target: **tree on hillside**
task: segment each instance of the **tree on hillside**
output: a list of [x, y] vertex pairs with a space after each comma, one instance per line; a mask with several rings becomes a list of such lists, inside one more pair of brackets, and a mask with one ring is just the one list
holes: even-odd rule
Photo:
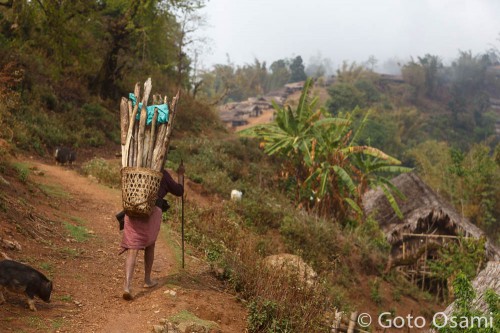
[[267, 69], [266, 62], [261, 62], [257, 59], [255, 59], [253, 64], [247, 64], [243, 66], [237, 68], [236, 73], [236, 78], [238, 86], [241, 91], [242, 99], [244, 98], [262, 95], [265, 91], [266, 83], [268, 74]]
[[[56, 145], [97, 146], [119, 141], [119, 123], [113, 120], [116, 116], [116, 109], [109, 110], [89, 95], [98, 95], [104, 99], [115, 100], [129, 92], [135, 82], [144, 80], [145, 75], [151, 76], [158, 89], [169, 93], [175, 89], [176, 80], [183, 87], [189, 87], [190, 58], [184, 54], [186, 42], [189, 38], [179, 39], [177, 32], [181, 30], [178, 14], [182, 8], [191, 8], [194, 12], [199, 4], [205, 1], [189, 0], [164, 1], [160, 0], [84, 0], [66, 1], [44, 0], [18, 0], [10, 2], [0, 1], [0, 67], [8, 65], [8, 74], [20, 73], [15, 92], [23, 98], [25, 113], [14, 112], [16, 108], [9, 109], [15, 129], [13, 139], [21, 149], [35, 150], [42, 155]], [[184, 50], [179, 53], [179, 40], [183, 40]]]
[[366, 61], [364, 65], [367, 68], [371, 71], [374, 71], [375, 67], [376, 67], [378, 62], [377, 58], [373, 55], [370, 55], [368, 59]]
[[362, 79], [371, 78], [374, 74], [373, 72], [362, 65], [359, 65], [355, 62], [350, 63], [346, 61], [344, 61], [339, 69], [337, 69], [337, 82], [343, 83], [354, 84]]
[[424, 96], [428, 98], [436, 98], [439, 89], [443, 84], [443, 79], [439, 72], [443, 67], [441, 59], [435, 55], [426, 54], [424, 57], [418, 57], [418, 61], [412, 60], [403, 66], [402, 71], [403, 78], [414, 88], [414, 93], [413, 97], [415, 102], [423, 98]]
[[435, 98], [439, 87], [440, 83], [438, 72], [443, 66], [441, 59], [435, 55], [426, 54], [424, 57], [418, 57], [419, 62], [422, 67], [424, 71], [425, 77], [425, 93], [428, 98]]
[[268, 80], [267, 91], [269, 91], [280, 88], [290, 80], [291, 76], [290, 71], [288, 67], [288, 60], [281, 59], [273, 62], [270, 67], [271, 74]]
[[500, 215], [500, 190], [497, 185], [500, 181], [500, 166], [495, 160], [495, 151], [485, 144], [474, 144], [468, 152], [463, 152], [459, 150], [450, 148], [450, 145], [444, 142], [426, 141], [407, 152], [414, 160], [419, 172], [427, 183], [441, 195], [449, 199], [457, 209], [461, 213], [477, 225], [490, 233], [495, 241], [500, 241], [500, 227], [498, 219]]
[[296, 56], [292, 61], [290, 65], [290, 70], [291, 74], [289, 82], [297, 82], [306, 80], [307, 77], [305, 73], [305, 69], [302, 58], [301, 56]]
[[354, 109], [359, 106], [360, 108], [364, 103], [362, 93], [353, 85], [346, 83], [338, 83], [327, 89], [330, 96], [327, 104], [328, 110], [333, 114], [337, 114], [341, 112], [350, 111]]
[[323, 56], [319, 52], [315, 57], [311, 57], [305, 70], [306, 75], [309, 77], [319, 78], [327, 75], [331, 75], [333, 72], [331, 59], [321, 57]]
[[[114, 96], [124, 72], [145, 71], [152, 73], [162, 71], [162, 75], [189, 71], [189, 60], [185, 55], [186, 45], [193, 42], [188, 35], [192, 31], [190, 23], [196, 21], [195, 17], [185, 15], [178, 19], [178, 13], [193, 13], [201, 7], [204, 1], [196, 0], [186, 0], [167, 2], [158, 0], [62, 1], [51, 1], [45, 0], [27, 1], [22, 0], [0, 5], [0, 32], [4, 41], [8, 41], [13, 52], [22, 49], [17, 56], [22, 59], [45, 58], [51, 62], [49, 70], [54, 71], [54, 76], [73, 74], [77, 77], [88, 79], [94, 91], [104, 97]], [[187, 75], [183, 74], [183, 81]]]
[[184, 0], [168, 2], [157, 0], [136, 0], [130, 1], [116, 0], [105, 3], [102, 13], [103, 23], [106, 29], [105, 38], [106, 42], [104, 55], [100, 70], [93, 80], [92, 85], [93, 91], [103, 97], [117, 97], [119, 90], [118, 82], [122, 80], [125, 70], [130, 74], [138, 70], [156, 72], [175, 78], [174, 82], [179, 87], [189, 88], [190, 59], [187, 54], [187, 47], [194, 42], [191, 36], [192, 32], [197, 28], [200, 18], [194, 13], [204, 5], [204, 0]]
[[201, 77], [205, 82], [201, 90], [200, 96], [212, 101], [220, 101], [224, 102], [231, 101], [240, 101], [250, 97], [260, 96], [268, 91], [270, 78], [266, 63], [255, 59], [254, 63], [241, 66], [236, 66], [230, 62], [226, 64], [221, 64], [215, 65], [212, 71], [204, 73]]
[[235, 76], [235, 68], [230, 62], [227, 64], [220, 64], [214, 65], [213, 70], [202, 73], [201, 78], [204, 82], [199, 95], [209, 103], [214, 105], [225, 100], [231, 93], [237, 89], [237, 84]]
[[454, 61], [450, 69], [452, 82], [450, 90], [451, 94], [451, 99], [447, 105], [452, 114], [453, 118], [453, 126], [472, 134], [476, 127], [486, 125], [483, 121], [483, 116], [489, 107], [489, 96], [485, 93], [486, 81], [486, 70], [490, 63], [488, 55], [478, 55], [474, 56], [471, 52], [465, 52], [461, 51], [458, 59]]
[[486, 55], [474, 55], [470, 52], [460, 51], [459, 58], [453, 62], [451, 67], [452, 71], [452, 77], [453, 89], [459, 93], [464, 94], [469, 96], [474, 94], [483, 89], [486, 82], [485, 79], [486, 70], [490, 63], [490, 58]]
[[33, 56], [30, 51], [37, 51], [40, 56], [44, 55], [51, 58], [67, 71], [77, 63], [81, 63], [89, 67], [92, 58], [95, 54], [91, 52], [82, 52], [83, 48], [90, 43], [91, 35], [85, 28], [92, 30], [96, 27], [96, 12], [100, 6], [94, 1], [85, 1], [79, 0], [70, 2], [48, 1], [41, 0], [33, 1], [20, 0], [3, 4], [0, 8], [0, 32], [5, 41], [9, 41], [12, 47], [24, 50], [28, 55]]
[[176, 49], [176, 59], [175, 63], [176, 69], [176, 83], [177, 87], [182, 87], [189, 91], [189, 73], [191, 69], [191, 60], [187, 53], [192, 52], [197, 48], [196, 44], [204, 42], [202, 38], [194, 37], [194, 33], [200, 29], [205, 23], [204, 17], [198, 14], [198, 10], [204, 7], [204, 1], [196, 0], [190, 0], [179, 6], [179, 29], [170, 30], [173, 43]]
[[411, 102], [415, 103], [421, 99], [425, 96], [426, 86], [426, 82], [425, 71], [420, 64], [412, 60], [408, 63], [403, 66], [401, 70], [402, 76], [405, 82], [406, 82], [411, 86], [412, 90]]
[[122, 79], [123, 75], [124, 64], [120, 61], [119, 56], [121, 52], [128, 53], [131, 42], [131, 38], [139, 23], [135, 19], [140, 9], [140, 5], [144, 4], [146, 0], [134, 0], [126, 3], [114, 3], [116, 4], [105, 3], [105, 8], [102, 15], [105, 19], [107, 46], [100, 69], [92, 81], [92, 86], [93, 92], [98, 94], [104, 98], [116, 98], [118, 95], [116, 84], [118, 80]]
[[337, 70], [337, 79], [335, 84], [328, 89], [330, 97], [327, 103], [328, 110], [333, 114], [337, 114], [340, 112], [350, 111], [359, 106], [360, 107], [368, 106], [379, 100], [380, 96], [375, 83], [376, 83], [377, 76], [370, 70], [361, 65], [358, 65], [354, 62], [350, 64], [347, 62], [343, 62], [342, 67]]
[[358, 132], [354, 133], [350, 116], [341, 118], [333, 117], [324, 109], [316, 107], [318, 98], [310, 99], [309, 94], [311, 83], [310, 78], [305, 85], [297, 107], [293, 110], [290, 106], [280, 107], [275, 105], [276, 119], [273, 123], [256, 126], [242, 132], [242, 134], [259, 138], [263, 141], [266, 154], [279, 156], [282, 162], [283, 174], [288, 182], [294, 182], [296, 186], [296, 200], [300, 206], [314, 211], [320, 216], [334, 216], [341, 222], [354, 211], [361, 216], [361, 196], [368, 188], [374, 186], [381, 186], [395, 209], [399, 212], [392, 193], [396, 189], [381, 173], [387, 174], [407, 171], [409, 169], [399, 166], [400, 162], [381, 151], [369, 146], [361, 146], [357, 144]]

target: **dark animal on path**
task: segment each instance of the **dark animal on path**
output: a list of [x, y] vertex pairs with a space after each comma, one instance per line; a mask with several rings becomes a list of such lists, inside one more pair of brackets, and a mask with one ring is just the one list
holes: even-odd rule
[[72, 164], [76, 159], [76, 153], [72, 150], [66, 147], [57, 147], [55, 151], [54, 155], [56, 162], [56, 164], [60, 164], [63, 165], [67, 163]]
[[45, 302], [49, 303], [52, 290], [52, 281], [48, 280], [47, 277], [35, 269], [27, 265], [11, 260], [2, 260], [0, 263], [0, 304], [4, 303], [5, 299], [2, 293], [3, 290], [7, 290], [18, 293], [24, 293], [27, 297], [27, 303], [31, 311], [36, 311], [34, 297], [37, 296]]

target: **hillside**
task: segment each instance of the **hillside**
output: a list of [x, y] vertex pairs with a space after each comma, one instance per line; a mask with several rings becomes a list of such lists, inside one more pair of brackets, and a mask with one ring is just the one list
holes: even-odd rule
[[[83, 177], [73, 168], [63, 167], [28, 157], [20, 156], [11, 161], [22, 171], [25, 178], [20, 179], [19, 174], [9, 174], [2, 178], [1, 191], [2, 208], [0, 231], [0, 244], [4, 253], [13, 259], [30, 264], [47, 274], [55, 283], [50, 305], [37, 300], [38, 312], [34, 313], [26, 309], [25, 299], [19, 295], [6, 293], [7, 303], [0, 306], [0, 326], [3, 332], [125, 332], [148, 332], [163, 319], [188, 312], [203, 320], [214, 322], [214, 331], [231, 332], [243, 332], [246, 325], [246, 310], [234, 295], [224, 292], [224, 287], [210, 272], [209, 266], [197, 257], [196, 251], [188, 250], [185, 270], [180, 268], [178, 225], [172, 225], [171, 220], [165, 223], [157, 245], [155, 264], [153, 275], [159, 282], [159, 286], [149, 291], [141, 288], [142, 259], [139, 260], [134, 286], [137, 296], [133, 302], [126, 302], [121, 297], [123, 281], [124, 257], [118, 255], [121, 236], [114, 216], [121, 208], [120, 191], [98, 184], [95, 179]], [[186, 205], [203, 205], [188, 186]], [[168, 214], [178, 214], [179, 204], [175, 203], [175, 208]], [[188, 315], [183, 321], [190, 320]]]
[[[229, 284], [216, 280], [218, 262], [211, 257], [216, 249], [212, 244], [217, 238], [209, 232], [205, 235], [214, 238], [200, 248], [192, 235], [201, 223], [210, 228], [226, 228], [217, 221], [202, 221], [201, 216], [224, 206], [224, 198], [213, 197], [198, 184], [188, 181], [187, 207], [201, 211], [199, 217], [188, 212], [187, 227], [189, 241], [186, 270], [180, 269], [178, 203], [174, 204], [159, 240], [153, 275], [160, 280], [160, 285], [153, 290], [141, 291], [140, 282], [142, 266], [138, 265], [134, 284], [139, 295], [131, 304], [120, 298], [123, 279], [123, 257], [117, 255], [120, 237], [114, 215], [120, 208], [120, 191], [99, 184], [94, 177], [83, 177], [75, 171], [87, 162], [81, 160], [75, 168], [54, 165], [52, 160], [42, 160], [24, 155], [9, 157], [10, 162], [4, 162], [2, 189], [2, 222], [0, 229], [3, 252], [14, 259], [30, 264], [47, 274], [55, 283], [52, 303], [46, 304], [37, 299], [38, 313], [27, 310], [23, 297], [7, 293], [8, 302], [0, 307], [2, 325], [12, 332], [20, 330], [28, 332], [46, 331], [72, 332], [76, 329], [85, 332], [121, 332], [125, 327], [132, 332], [147, 332], [163, 318], [169, 318], [186, 310], [203, 320], [214, 321], [222, 332], [244, 332], [247, 322], [248, 310]], [[361, 309], [375, 315], [381, 307], [397, 309], [398, 313], [417, 313], [426, 314], [444, 307], [425, 300], [419, 291], [410, 289], [399, 281], [390, 282], [379, 277], [374, 266], [381, 259], [367, 255], [364, 249], [351, 248], [350, 243], [357, 240], [339, 239], [340, 235], [334, 235], [337, 244], [329, 249], [336, 253], [340, 247], [351, 254], [339, 252], [328, 270], [341, 275], [334, 279], [341, 283], [335, 289], [338, 305], [346, 309]], [[274, 242], [283, 251], [286, 247], [272, 228], [265, 235], [260, 232], [263, 243]], [[266, 253], [276, 253], [279, 249], [267, 248]], [[103, 154], [112, 164], [111, 154]], [[366, 266], [366, 260], [375, 260], [371, 265]], [[175, 297], [165, 293], [175, 291]]]

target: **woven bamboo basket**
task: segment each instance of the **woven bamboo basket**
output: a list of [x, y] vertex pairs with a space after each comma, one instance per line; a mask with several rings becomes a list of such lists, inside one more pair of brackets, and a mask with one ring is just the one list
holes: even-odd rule
[[121, 171], [122, 199], [124, 211], [127, 215], [135, 217], [146, 217], [150, 216], [155, 205], [162, 175], [162, 173], [148, 168], [134, 167], [123, 167]]

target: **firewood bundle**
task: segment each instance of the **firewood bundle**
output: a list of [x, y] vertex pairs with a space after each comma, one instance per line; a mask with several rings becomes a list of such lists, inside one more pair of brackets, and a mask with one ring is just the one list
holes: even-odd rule
[[[132, 95], [128, 98], [122, 97], [120, 105], [121, 138], [122, 152], [122, 167], [135, 167], [151, 169], [157, 171], [161, 171], [164, 165], [169, 145], [173, 122], [175, 118], [177, 105], [179, 98], [179, 92], [169, 103], [167, 96], [153, 95], [153, 102], [154, 114], [150, 107], [149, 116], [153, 113], [152, 119], [148, 122], [148, 110], [147, 105], [152, 88], [151, 77], [145, 82], [141, 99], [140, 84], [136, 83], [133, 96]], [[168, 107], [168, 113], [167, 117], [163, 114], [163, 121], [160, 121], [159, 108]]]

